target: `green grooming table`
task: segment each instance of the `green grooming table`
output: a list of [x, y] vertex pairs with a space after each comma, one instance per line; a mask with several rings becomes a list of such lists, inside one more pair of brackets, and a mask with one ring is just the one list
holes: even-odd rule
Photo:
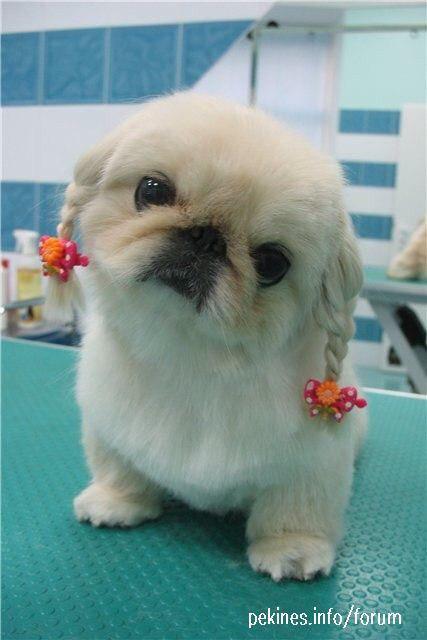
[[[162, 519], [131, 530], [94, 529], [73, 519], [71, 500], [86, 484], [88, 477], [79, 440], [79, 413], [72, 396], [77, 350], [16, 341], [2, 341], [3, 384], [3, 638], [27, 640], [42, 639], [155, 639], [322, 638], [402, 638], [418, 640], [425, 637], [425, 435], [425, 403], [417, 397], [369, 392], [370, 434], [358, 464], [353, 497], [348, 513], [347, 531], [332, 576], [308, 583], [288, 582], [276, 583], [251, 571], [245, 559], [244, 520], [236, 516], [221, 518], [189, 510], [181, 504], [170, 502]], [[361, 613], [390, 612], [401, 614], [401, 623], [386, 625], [355, 624], [352, 617], [345, 630], [333, 624], [313, 624], [313, 611], [346, 616], [352, 606]], [[307, 624], [257, 625], [248, 629], [248, 615], [268, 610], [307, 615]]]

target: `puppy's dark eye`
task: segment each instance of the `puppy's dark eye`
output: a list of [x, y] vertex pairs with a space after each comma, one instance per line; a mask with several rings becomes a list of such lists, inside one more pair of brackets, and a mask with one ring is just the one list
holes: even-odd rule
[[277, 284], [285, 275], [290, 268], [291, 264], [280, 245], [273, 243], [265, 243], [252, 251], [252, 256], [259, 279], [260, 286], [266, 287]]
[[174, 203], [176, 195], [175, 188], [166, 177], [148, 176], [144, 176], [139, 183], [134, 196], [136, 208], [139, 211], [150, 205], [170, 205]]

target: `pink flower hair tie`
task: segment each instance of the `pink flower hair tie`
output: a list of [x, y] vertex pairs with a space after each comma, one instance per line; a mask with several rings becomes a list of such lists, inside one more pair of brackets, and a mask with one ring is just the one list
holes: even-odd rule
[[86, 267], [89, 263], [88, 257], [79, 253], [77, 243], [71, 240], [64, 238], [47, 236], [45, 235], [41, 237], [39, 244], [39, 253], [43, 269], [44, 276], [57, 276], [61, 282], [67, 282], [72, 271], [75, 266], [79, 266]]
[[340, 387], [334, 380], [326, 380], [322, 382], [315, 379], [309, 379], [306, 384], [304, 390], [304, 396], [305, 402], [310, 406], [309, 413], [311, 417], [315, 417], [319, 415], [323, 418], [332, 418], [340, 424], [346, 413], [350, 412], [354, 407], [363, 408], [367, 406], [367, 401], [359, 396], [356, 388], [351, 386], [345, 387]]

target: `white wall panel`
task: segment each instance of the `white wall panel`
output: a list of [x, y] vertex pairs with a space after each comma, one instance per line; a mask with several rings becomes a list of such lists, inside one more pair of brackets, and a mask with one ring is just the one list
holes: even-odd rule
[[242, 104], [248, 104], [249, 96], [250, 66], [251, 45], [249, 40], [245, 36], [233, 44], [224, 56], [223, 56], [210, 68], [194, 86], [193, 90], [199, 93], [204, 93], [237, 101]]
[[325, 126], [329, 117], [330, 97], [327, 93], [331, 91], [330, 74], [330, 62], [331, 52], [335, 51], [333, 38], [328, 35], [292, 35], [282, 36], [266, 34], [260, 40], [258, 74], [257, 105], [279, 118], [308, 137], [312, 143], [321, 148], [324, 142]]
[[336, 139], [335, 156], [341, 160], [368, 162], [397, 162], [398, 156], [399, 137], [392, 135], [358, 134], [339, 134]]
[[101, 0], [97, 2], [74, 1], [64, 2], [2, 2], [2, 32], [16, 32], [95, 27], [177, 23], [178, 22], [194, 22], [249, 19], [259, 19], [270, 9], [271, 2], [167, 2], [144, 2], [140, 1], [130, 2], [110, 2]]
[[380, 364], [382, 360], [382, 354], [383, 348], [381, 343], [377, 343], [365, 341], [351, 341], [349, 347], [349, 351], [354, 364], [377, 368]]
[[108, 105], [45, 106], [27, 107], [7, 107], [3, 109], [2, 118], [3, 136], [2, 179], [6, 181], [65, 182], [70, 180], [75, 162], [84, 151], [129, 116], [141, 109], [141, 104], [133, 105]]
[[427, 208], [426, 177], [427, 164], [426, 160], [427, 120], [427, 106], [420, 104], [408, 104], [403, 107], [401, 122], [401, 132], [399, 150], [399, 170], [397, 175], [396, 194], [396, 224], [414, 229], [426, 213]]
[[376, 317], [374, 311], [373, 311], [371, 306], [367, 300], [362, 298], [359, 298], [357, 302], [355, 311], [354, 315], [360, 317], [372, 317], [370, 318]]
[[361, 187], [357, 186], [345, 187], [344, 193], [344, 197], [347, 209], [354, 213], [366, 213], [385, 214], [389, 215], [394, 212], [395, 200], [395, 189], [391, 188]]
[[366, 239], [359, 239], [358, 242], [360, 248], [363, 264], [373, 266], [385, 266], [389, 264], [392, 256], [392, 243], [389, 241], [385, 241]]

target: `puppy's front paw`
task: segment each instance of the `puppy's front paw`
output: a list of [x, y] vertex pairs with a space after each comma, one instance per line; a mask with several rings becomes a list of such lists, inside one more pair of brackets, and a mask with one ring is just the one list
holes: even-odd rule
[[74, 499], [74, 511], [78, 521], [89, 521], [93, 526], [122, 527], [129, 527], [139, 525], [144, 521], [157, 518], [161, 512], [160, 502], [150, 497], [141, 496], [131, 500], [127, 499], [108, 487], [95, 483], [90, 485]]
[[248, 549], [248, 556], [251, 567], [256, 571], [269, 574], [276, 581], [286, 578], [301, 580], [310, 580], [318, 574], [329, 575], [334, 559], [334, 547], [324, 538], [301, 534], [285, 533], [280, 536], [261, 538], [250, 545]]

